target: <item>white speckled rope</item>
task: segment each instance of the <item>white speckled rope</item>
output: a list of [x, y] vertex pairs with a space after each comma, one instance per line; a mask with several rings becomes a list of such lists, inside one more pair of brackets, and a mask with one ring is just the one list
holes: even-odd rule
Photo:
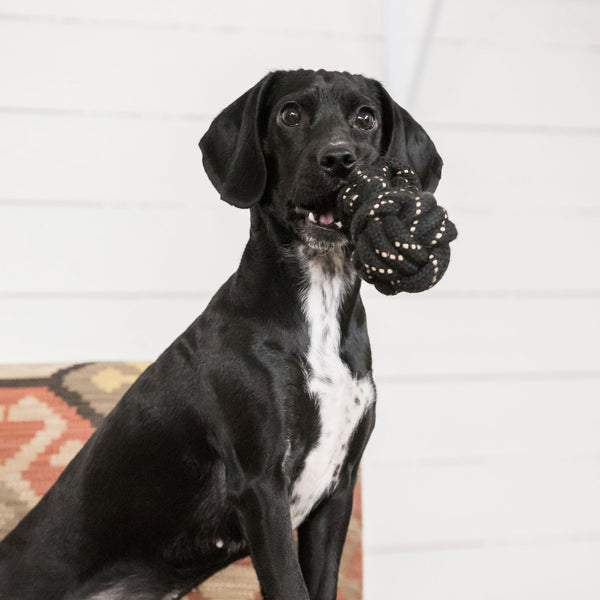
[[412, 170], [403, 166], [389, 164], [380, 158], [375, 164], [359, 169], [353, 173], [347, 186], [340, 192], [345, 218], [349, 222], [350, 236], [354, 246], [353, 262], [361, 278], [374, 285], [382, 293], [392, 295], [402, 291], [419, 292], [430, 288], [442, 278], [450, 259], [449, 243], [457, 237], [456, 227], [448, 218], [445, 210], [437, 204], [432, 193], [422, 191], [418, 178]]

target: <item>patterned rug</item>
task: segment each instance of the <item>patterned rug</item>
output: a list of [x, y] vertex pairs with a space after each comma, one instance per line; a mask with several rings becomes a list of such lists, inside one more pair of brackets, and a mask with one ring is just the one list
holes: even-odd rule
[[[147, 363], [104, 362], [74, 365], [0, 366], [0, 540], [4, 537], [39, 500], [58, 477], [62, 470], [81, 448], [99, 424], [145, 368]], [[262, 597], [250, 558], [234, 564], [213, 576], [195, 591], [187, 596], [187, 600], [258, 600]], [[353, 513], [342, 559], [338, 600], [361, 600], [362, 594], [361, 495], [357, 485]]]

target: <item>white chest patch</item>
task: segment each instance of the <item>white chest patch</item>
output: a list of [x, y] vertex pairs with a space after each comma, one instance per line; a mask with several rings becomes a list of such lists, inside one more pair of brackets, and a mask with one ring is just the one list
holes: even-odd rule
[[367, 409], [375, 399], [375, 389], [370, 376], [357, 381], [340, 357], [340, 334], [339, 311], [353, 276], [345, 268], [343, 256], [333, 252], [324, 256], [317, 256], [307, 261], [307, 285], [303, 295], [303, 307], [309, 330], [308, 366], [306, 385], [317, 406], [321, 427], [319, 439], [306, 458], [303, 470], [293, 484], [291, 492], [291, 514], [293, 529], [299, 525], [325, 493], [337, 483], [352, 434]]

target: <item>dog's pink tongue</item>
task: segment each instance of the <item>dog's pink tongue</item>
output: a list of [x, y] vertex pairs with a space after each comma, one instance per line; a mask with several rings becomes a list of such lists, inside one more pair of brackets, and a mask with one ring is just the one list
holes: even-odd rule
[[334, 223], [334, 216], [332, 211], [319, 215], [318, 220], [319, 224], [324, 225], [330, 225]]

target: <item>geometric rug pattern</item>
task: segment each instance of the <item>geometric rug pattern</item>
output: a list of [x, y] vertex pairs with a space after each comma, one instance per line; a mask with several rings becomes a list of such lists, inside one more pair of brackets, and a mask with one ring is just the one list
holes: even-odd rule
[[[0, 541], [41, 498], [58, 477], [64, 468], [83, 446], [95, 429], [149, 363], [119, 362], [103, 362], [72, 365], [0, 365]], [[217, 573], [196, 590], [187, 596], [187, 600], [261, 600], [261, 596], [257, 579], [250, 558], [246, 558]], [[342, 558], [338, 596], [338, 600], [362, 600], [362, 514], [360, 486], [356, 486], [353, 513]]]

